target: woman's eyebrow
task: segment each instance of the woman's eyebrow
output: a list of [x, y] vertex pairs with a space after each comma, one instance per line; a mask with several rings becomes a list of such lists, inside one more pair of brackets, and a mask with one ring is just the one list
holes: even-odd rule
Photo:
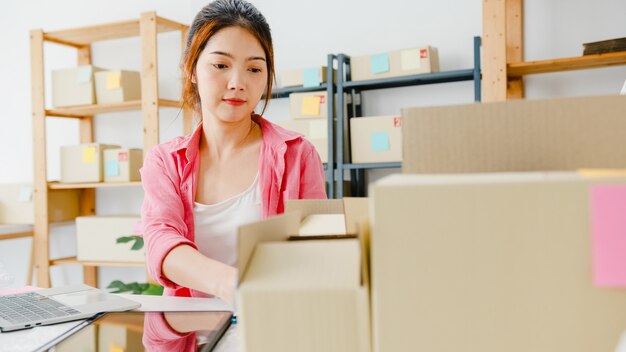
[[[234, 56], [231, 54], [226, 52], [218, 51], [212, 51], [214, 52], [210, 52], [210, 54], [221, 55], [234, 59]], [[261, 57], [253, 56], [254, 57], [250, 57], [245, 61], [252, 61], [257, 60], [266, 61], [265, 58]]]

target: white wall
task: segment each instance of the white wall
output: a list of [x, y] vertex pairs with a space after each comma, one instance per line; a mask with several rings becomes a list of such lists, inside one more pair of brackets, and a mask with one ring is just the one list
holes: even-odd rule
[[[264, 13], [273, 31], [277, 70], [326, 64], [327, 53], [366, 54], [427, 44], [438, 47], [442, 71], [472, 67], [472, 37], [482, 33], [482, 0], [471, 1], [337, 0], [302, 1], [256, 0], [254, 4]], [[198, 10], [208, 2], [197, 0], [140, 0], [128, 1], [58, 0], [54, 1], [27, 0], [3, 3], [0, 13], [0, 39], [4, 46], [0, 62], [0, 182], [33, 181], [30, 84], [29, 29], [42, 28], [47, 31], [135, 18], [142, 12], [154, 10], [160, 16], [189, 24]], [[555, 0], [549, 1], [527, 0], [525, 7], [525, 60], [534, 60], [581, 55], [583, 42], [624, 36], [623, 15], [626, 11], [626, 2], [619, 0], [577, 1]], [[613, 94], [619, 91], [626, 77], [626, 66], [610, 68], [530, 76], [526, 80], [527, 98]], [[403, 88], [366, 92], [363, 96], [363, 114], [399, 114], [401, 107], [467, 103], [473, 101], [473, 87], [471, 81], [449, 84]], [[138, 112], [101, 115], [96, 118], [96, 137], [99, 142], [116, 143], [131, 147], [140, 147], [141, 120]], [[180, 49], [177, 34], [167, 34], [159, 36], [159, 90], [163, 98], [177, 98], [180, 86], [178, 68]], [[106, 68], [139, 69], [139, 51], [137, 38], [98, 43], [93, 48], [93, 63]], [[71, 120], [50, 119], [48, 123], [48, 172], [51, 180], [59, 177], [59, 146], [78, 142], [77, 123]], [[98, 214], [137, 213], [143, 193], [137, 188], [98, 190]], [[0, 241], [0, 260], [16, 279], [11, 286], [20, 286], [25, 282], [26, 255], [31, 240]], [[52, 69], [75, 65], [73, 51], [54, 45], [46, 45], [46, 78]], [[73, 255], [72, 228], [56, 230], [51, 244], [53, 255]], [[182, 131], [176, 109], [163, 109], [161, 113], [162, 140], [169, 139]], [[142, 269], [103, 268], [100, 282], [105, 285], [113, 279], [143, 280]], [[53, 284], [57, 285], [81, 281], [79, 268], [65, 266], [54, 269]], [[272, 102], [266, 115], [270, 120], [288, 119], [288, 100], [283, 99]], [[368, 173], [371, 181], [396, 170], [379, 170]]]

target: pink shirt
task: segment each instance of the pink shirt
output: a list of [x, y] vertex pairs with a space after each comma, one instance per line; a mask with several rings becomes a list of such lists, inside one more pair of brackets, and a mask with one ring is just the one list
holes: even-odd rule
[[[148, 273], [152, 278], [165, 287], [164, 295], [206, 297], [206, 294], [180, 286], [165, 277], [162, 271], [162, 262], [169, 252], [178, 245], [185, 244], [197, 249], [194, 240], [194, 222], [193, 211], [199, 167], [199, 144], [202, 133], [202, 123], [192, 134], [176, 138], [168, 142], [160, 144], [151, 149], [145, 159], [141, 171], [142, 183], [145, 195], [142, 207], [143, 234], [146, 252], [146, 264]], [[266, 120], [259, 115], [252, 116], [261, 126], [263, 137], [259, 161], [259, 181], [261, 189], [263, 217], [267, 217], [283, 213], [285, 199], [326, 199], [324, 172], [321, 159], [311, 143], [302, 138], [301, 134], [286, 130]]]

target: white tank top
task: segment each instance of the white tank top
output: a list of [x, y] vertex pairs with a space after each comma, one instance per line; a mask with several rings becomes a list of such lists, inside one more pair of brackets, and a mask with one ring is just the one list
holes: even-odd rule
[[207, 205], [194, 202], [195, 242], [201, 254], [231, 266], [237, 266], [237, 232], [240, 225], [251, 223], [262, 219], [262, 207], [258, 174], [250, 187], [242, 193], [231, 198], [215, 204]]

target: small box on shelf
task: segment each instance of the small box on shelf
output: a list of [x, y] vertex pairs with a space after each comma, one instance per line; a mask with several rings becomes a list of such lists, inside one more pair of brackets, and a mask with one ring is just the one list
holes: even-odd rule
[[82, 216], [76, 218], [76, 230], [77, 260], [81, 261], [112, 262], [144, 262], [144, 249], [132, 250], [134, 242], [130, 241], [126, 243], [117, 243], [117, 238], [138, 235], [135, 230], [136, 226], [142, 219], [138, 216], [127, 215], [129, 216]]
[[104, 180], [103, 151], [107, 149], [120, 148], [116, 145], [110, 145], [95, 143], [87, 143], [85, 144], [61, 146], [61, 183], [80, 183], [101, 182]]
[[[316, 87], [327, 82], [327, 66], [320, 66], [322, 67], [304, 68], [286, 70], [282, 71], [280, 87], [295, 87], [299, 86], [306, 87]], [[333, 80], [336, 80], [336, 70], [333, 70]]]
[[119, 70], [112, 70], [108, 71], [95, 72], [95, 85], [97, 102], [98, 104], [107, 103], [119, 103], [128, 101], [139, 100], [141, 99], [141, 79], [140, 72]]
[[376, 116], [374, 117], [359, 117], [350, 119], [350, 124], [352, 163], [356, 164], [365, 163], [394, 162], [402, 162], [402, 127], [401, 118], [397, 116]]
[[291, 119], [325, 118], [329, 118], [328, 117], [327, 92], [323, 91], [318, 92], [294, 93], [289, 94], [290, 110]]
[[117, 148], [119, 149], [108, 149], [104, 150], [104, 182], [131, 182], [140, 181], [141, 179], [139, 170], [142, 166], [143, 160], [143, 154], [141, 149]]
[[52, 71], [52, 103], [54, 107], [62, 107], [82, 105], [90, 105], [96, 103], [96, 97], [94, 87], [94, 73], [103, 69], [90, 65], [82, 65], [77, 67], [55, 70]]
[[357, 81], [421, 74], [435, 72], [439, 72], [439, 61], [438, 52], [436, 48], [429, 46], [396, 50], [378, 54], [361, 56], [355, 56], [350, 58], [351, 76], [351, 81]]

